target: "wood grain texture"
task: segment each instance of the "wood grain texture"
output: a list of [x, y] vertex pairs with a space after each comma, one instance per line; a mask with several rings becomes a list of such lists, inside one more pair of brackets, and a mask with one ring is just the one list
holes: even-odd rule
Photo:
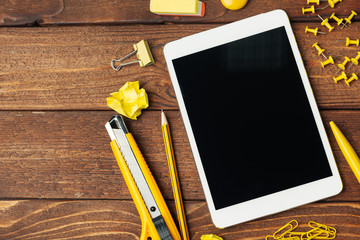
[[[13, 1], [5, 0], [0, 9], [0, 25], [6, 26], [19, 25], [58, 25], [99, 24], [106, 24], [161, 23], [222, 23], [231, 22], [258, 14], [277, 9], [281, 9], [285, 10], [293, 21], [313, 21], [318, 19], [317, 14], [302, 14], [302, 7], [307, 8], [306, 0], [296, 1], [283, 0], [275, 1], [268, 0], [262, 1], [253, 0], [248, 2], [245, 8], [239, 11], [232, 11], [228, 10], [221, 4], [220, 0], [204, 0], [206, 8], [205, 17], [190, 17], [168, 16], [162, 16], [151, 13], [149, 7], [149, 1], [137, 0], [115, 0], [113, 1], [101, 0], [94, 1], [90, 0], [55, 0], [21, 1], [17, 0]], [[348, 17], [350, 10], [358, 11], [360, 7], [357, 0], [347, 0], [336, 5], [334, 9], [329, 7], [323, 10], [317, 10], [317, 13], [329, 15], [335, 10], [342, 17]], [[323, 8], [327, 3], [323, 2], [316, 8]]]
[[[115, 92], [127, 81], [139, 81], [142, 87], [148, 92], [151, 109], [178, 109], [174, 93], [167, 70], [163, 54], [163, 48], [165, 44], [176, 39], [220, 26], [216, 24], [192, 24], [188, 25], [144, 25], [118, 26], [97, 26], [42, 28], [0, 28], [0, 54], [7, 57], [0, 58], [0, 110], [107, 110], [106, 99], [111, 92]], [[360, 23], [353, 23], [349, 29], [337, 29], [325, 36], [316, 36], [303, 33], [306, 26], [313, 28], [319, 27], [321, 31], [326, 31], [319, 21], [314, 23], [294, 23], [293, 27], [298, 43], [319, 107], [323, 109], [360, 109], [360, 86], [358, 82], [353, 82], [350, 87], [342, 82], [335, 84], [333, 78], [337, 69], [337, 64], [343, 62], [343, 56], [355, 57], [360, 48], [355, 46], [348, 47], [336, 40], [345, 40], [345, 36], [356, 39], [360, 30]], [[142, 68], [137, 64], [125, 67], [118, 72], [110, 68], [110, 61], [115, 58], [119, 58], [133, 51], [132, 45], [142, 39], [148, 40], [155, 60], [155, 65]], [[325, 50], [326, 56], [342, 56], [335, 60], [335, 64], [322, 69], [320, 62], [325, 60], [322, 56], [318, 56], [316, 50], [311, 47], [316, 41]], [[354, 67], [347, 73], [360, 72], [360, 65]], [[270, 79], [277, 76], [269, 76]]]
[[[78, 200], [70, 201], [44, 200], [14, 200], [12, 201], [0, 201], [0, 239], [32, 239], [37, 240], [46, 239], [122, 239], [126, 240], [133, 239], [139, 239], [141, 228], [141, 221], [132, 201], [118, 201], [114, 200], [102, 201], [95, 200], [91, 201]], [[216, 229], [211, 222], [206, 203], [201, 201], [186, 201], [185, 206], [191, 239], [198, 240], [204, 234], [216, 234], [226, 240], [240, 239], [244, 240], [265, 239], [265, 236], [273, 234], [279, 228], [295, 218], [299, 223], [298, 231], [309, 231], [307, 224], [311, 220], [334, 227], [337, 231], [337, 240], [360, 240], [360, 203], [334, 203], [310, 204], [281, 213], [224, 229]], [[174, 201], [167, 202], [174, 217], [175, 211]]]
[[[0, 161], [5, 171], [1, 171], [0, 198], [24, 198], [115, 199], [131, 199], [109, 145], [109, 138], [104, 126], [105, 122], [116, 112], [108, 111], [83, 111], [9, 112], [0, 112], [0, 130]], [[138, 121], [126, 121], [129, 129], [133, 134], [163, 194], [166, 199], [173, 199], [171, 185], [160, 125], [160, 111], [145, 111]], [[335, 121], [357, 150], [360, 145], [360, 111], [322, 111], [323, 120], [328, 132], [330, 141], [344, 184], [344, 189], [342, 193], [327, 201], [357, 201], [360, 193], [360, 186], [339, 149], [327, 123], [331, 120]], [[167, 116], [170, 123], [179, 175], [184, 198], [188, 200], [204, 200], [203, 193], [182, 121], [178, 111], [166, 111]]]
[[[334, 63], [342, 62], [344, 56], [354, 57], [360, 49], [355, 46], [348, 47], [335, 40], [359, 39], [360, 23], [358, 15], [348, 29], [336, 29], [326, 35], [315, 36], [303, 33], [306, 26], [326, 32], [317, 15], [328, 18], [334, 11], [338, 17], [348, 17], [352, 9], [360, 14], [359, 0], [345, 0], [333, 9], [328, 7], [313, 14], [301, 14], [301, 7], [308, 7], [306, 0], [292, 1], [287, 0], [271, 1], [250, 0], [244, 9], [239, 11], [227, 11], [218, 0], [205, 0], [206, 14], [203, 18], [195, 17], [160, 16], [149, 12], [149, 1], [137, 0], [41, 0], [35, 1], [3, 0], [0, 5], [0, 161], [0, 240], [17, 239], [45, 240], [52, 239], [109, 239], [134, 240], [139, 239], [141, 228], [140, 219], [110, 148], [108, 136], [104, 127], [105, 122], [115, 113], [106, 106], [106, 97], [117, 90], [127, 81], [140, 81], [140, 85], [148, 92], [150, 104], [137, 121], [126, 121], [140, 148], [161, 190], [176, 221], [171, 185], [160, 125], [160, 108], [165, 109], [171, 130], [177, 164], [191, 238], [197, 240], [204, 234], [217, 234], [225, 240], [261, 240], [292, 219], [299, 220], [300, 228], [305, 230], [308, 221], [316, 221], [335, 227], [338, 231], [337, 240], [360, 240], [360, 186], [336, 143], [328, 123], [332, 119], [343, 132], [359, 155], [360, 137], [360, 81], [347, 86], [342, 81], [335, 85], [333, 78], [337, 69], [336, 65], [321, 68], [320, 63], [324, 59], [318, 56], [312, 45], [315, 41], [326, 50], [325, 55], [335, 57], [342, 54]], [[289, 16], [299, 46], [344, 185], [344, 190], [337, 196], [253, 221], [224, 229], [216, 229], [211, 221], [174, 93], [163, 56], [163, 47], [168, 42], [231, 22], [276, 9], [284, 9]], [[132, 45], [143, 39], [148, 40], [156, 63], [146, 68], [140, 68], [137, 64], [125, 67], [118, 73], [109, 68], [111, 59], [122, 57], [133, 50]], [[360, 66], [353, 66], [352, 70], [360, 74]]]

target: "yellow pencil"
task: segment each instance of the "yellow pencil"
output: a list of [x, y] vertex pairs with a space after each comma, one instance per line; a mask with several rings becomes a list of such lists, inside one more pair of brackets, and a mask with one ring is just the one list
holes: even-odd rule
[[165, 147], [167, 157], [171, 180], [173, 191], [174, 196], [178, 219], [180, 227], [180, 231], [183, 240], [190, 240], [190, 239], [186, 222], [186, 218], [182, 198], [180, 188], [179, 180], [176, 167], [175, 162], [174, 154], [172, 144], [169, 127], [164, 111], [162, 109], [161, 114], [161, 124]]
[[359, 182], [360, 184], [360, 160], [358, 156], [353, 148], [340, 130], [332, 120], [330, 123], [330, 125], [336, 140], [343, 154], [354, 174]]

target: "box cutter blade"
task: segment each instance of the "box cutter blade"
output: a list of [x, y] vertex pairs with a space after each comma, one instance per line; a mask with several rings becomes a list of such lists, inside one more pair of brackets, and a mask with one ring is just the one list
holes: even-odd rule
[[[113, 116], [105, 125], [105, 126], [112, 141], [111, 145], [118, 162], [118, 163], [139, 213], [142, 221], [142, 234], [140, 239], [148, 239], [148, 237], [154, 239], [167, 240], [180, 239], [180, 235], [163, 198], [146, 164], [132, 136], [128, 131], [124, 122], [121, 116]], [[154, 236], [156, 230], [158, 237]], [[117, 146], [113, 143], [116, 142]], [[150, 217], [151, 221], [147, 218]]]

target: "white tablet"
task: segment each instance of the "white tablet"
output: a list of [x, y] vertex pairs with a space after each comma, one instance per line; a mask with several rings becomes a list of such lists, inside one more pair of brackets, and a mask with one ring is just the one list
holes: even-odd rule
[[251, 220], [335, 195], [342, 190], [342, 184], [329, 143], [287, 15], [283, 10], [275, 10], [174, 41], [165, 45], [164, 54], [181, 113], [212, 219], [215, 225], [220, 228]]

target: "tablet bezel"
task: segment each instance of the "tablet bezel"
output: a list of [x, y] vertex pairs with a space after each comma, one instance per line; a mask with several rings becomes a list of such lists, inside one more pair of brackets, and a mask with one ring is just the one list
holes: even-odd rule
[[[188, 137], [208, 206], [212, 220], [215, 226], [222, 228], [279, 212], [335, 195], [341, 192], [342, 188], [342, 182], [335, 161], [311, 87], [300, 54], [287, 14], [282, 10], [277, 10], [258, 15], [193, 35], [166, 44], [164, 48], [164, 53], [168, 69]], [[280, 27], [284, 27], [286, 31], [293, 54], [300, 73], [301, 77], [313, 114], [326, 154], [333, 175], [329, 177], [265, 196], [231, 206], [217, 210], [215, 208], [200, 157], [185, 105], [172, 61], [174, 59], [182, 57], [220, 45], [244, 38], [270, 30], [275, 29]]]

